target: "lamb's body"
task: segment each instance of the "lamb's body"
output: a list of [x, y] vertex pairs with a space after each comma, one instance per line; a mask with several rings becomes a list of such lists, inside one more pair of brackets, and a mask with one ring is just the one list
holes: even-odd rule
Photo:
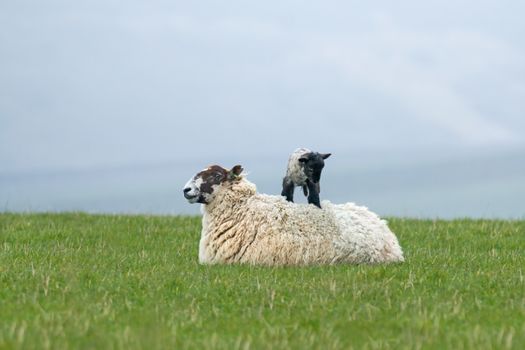
[[285, 197], [288, 201], [293, 202], [294, 193], [295, 187], [302, 187], [304, 195], [308, 197], [308, 202], [321, 208], [319, 195], [320, 191], [320, 181], [322, 169], [324, 168], [324, 160], [328, 158], [331, 154], [329, 153], [325, 154], [317, 153], [305, 148], [298, 148], [290, 155], [285, 177], [283, 179], [281, 195]]
[[297, 148], [290, 156], [288, 162], [285, 178], [287, 181], [291, 182], [296, 186], [306, 186], [308, 178], [304, 171], [304, 167], [299, 161], [300, 158], [307, 154], [312, 152], [311, 150], [304, 148]]
[[379, 217], [365, 208], [350, 203], [338, 205], [323, 200], [323, 209], [320, 210], [312, 205], [296, 204], [286, 201], [283, 197], [256, 194], [256, 186], [243, 178], [236, 182], [220, 185], [211, 203], [203, 205], [203, 224], [199, 252], [200, 263], [243, 263], [269, 265], [295, 265], [349, 263], [386, 263], [403, 261], [403, 254], [396, 237]]

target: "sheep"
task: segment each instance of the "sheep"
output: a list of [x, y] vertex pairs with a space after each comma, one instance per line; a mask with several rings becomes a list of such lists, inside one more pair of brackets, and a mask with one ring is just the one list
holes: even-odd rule
[[324, 167], [324, 160], [330, 157], [331, 153], [321, 154], [317, 152], [313, 152], [305, 148], [298, 148], [290, 155], [287, 168], [286, 174], [283, 179], [281, 195], [285, 197], [288, 201], [293, 202], [293, 198], [295, 187], [299, 186], [303, 188], [303, 193], [308, 199], [308, 203], [321, 208], [319, 195], [320, 191], [320, 181], [321, 173]]
[[297, 204], [286, 201], [283, 197], [256, 193], [256, 186], [245, 178], [240, 165], [236, 165], [230, 170], [214, 164], [200, 172], [188, 181], [183, 190], [184, 196], [189, 203], [201, 203], [202, 219], [202, 229], [199, 247], [199, 262], [203, 264], [226, 264], [239, 263], [255, 265], [299, 265], [353, 263], [367, 263], [371, 264], [400, 262], [404, 261], [402, 250], [395, 235], [391, 232], [385, 222], [366, 208], [350, 203], [338, 205], [323, 200], [323, 210], [306, 204]]

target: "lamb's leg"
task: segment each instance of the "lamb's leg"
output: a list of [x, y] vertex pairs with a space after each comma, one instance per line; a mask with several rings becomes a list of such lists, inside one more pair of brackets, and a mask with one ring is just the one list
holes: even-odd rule
[[308, 202], [309, 204], [313, 204], [320, 208], [321, 208], [319, 194], [318, 189], [319, 191], [319, 184], [314, 183], [310, 181], [307, 181], [308, 191], [309, 189]]
[[283, 181], [283, 187], [281, 195], [284, 196], [285, 196], [287, 201], [293, 202], [294, 189], [295, 187], [294, 183], [290, 181], [286, 178], [284, 178]]

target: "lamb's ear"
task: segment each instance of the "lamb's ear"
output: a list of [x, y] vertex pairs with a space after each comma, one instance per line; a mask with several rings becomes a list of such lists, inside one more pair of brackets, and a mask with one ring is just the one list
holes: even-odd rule
[[330, 157], [331, 155], [331, 153], [327, 153], [325, 154], [321, 154], [321, 157], [324, 159], [326, 159]]
[[297, 160], [302, 163], [306, 163], [308, 160], [308, 158], [302, 157]]
[[241, 174], [243, 170], [242, 166], [240, 165], [235, 165], [228, 173], [228, 178], [231, 180], [238, 178]]

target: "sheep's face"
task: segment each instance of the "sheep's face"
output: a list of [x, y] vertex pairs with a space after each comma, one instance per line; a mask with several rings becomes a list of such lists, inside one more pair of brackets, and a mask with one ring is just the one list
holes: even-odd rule
[[229, 170], [217, 165], [213, 165], [205, 169], [198, 173], [186, 183], [183, 190], [184, 196], [190, 203], [197, 203], [208, 204], [213, 198], [214, 193], [223, 183], [235, 181], [237, 180], [242, 172], [243, 168], [239, 165], [234, 166], [231, 170]]
[[299, 160], [303, 165], [304, 172], [308, 179], [314, 183], [319, 183], [322, 171], [325, 165], [324, 160], [328, 158], [331, 154], [329, 153], [323, 154], [316, 152], [313, 152], [305, 154]]

